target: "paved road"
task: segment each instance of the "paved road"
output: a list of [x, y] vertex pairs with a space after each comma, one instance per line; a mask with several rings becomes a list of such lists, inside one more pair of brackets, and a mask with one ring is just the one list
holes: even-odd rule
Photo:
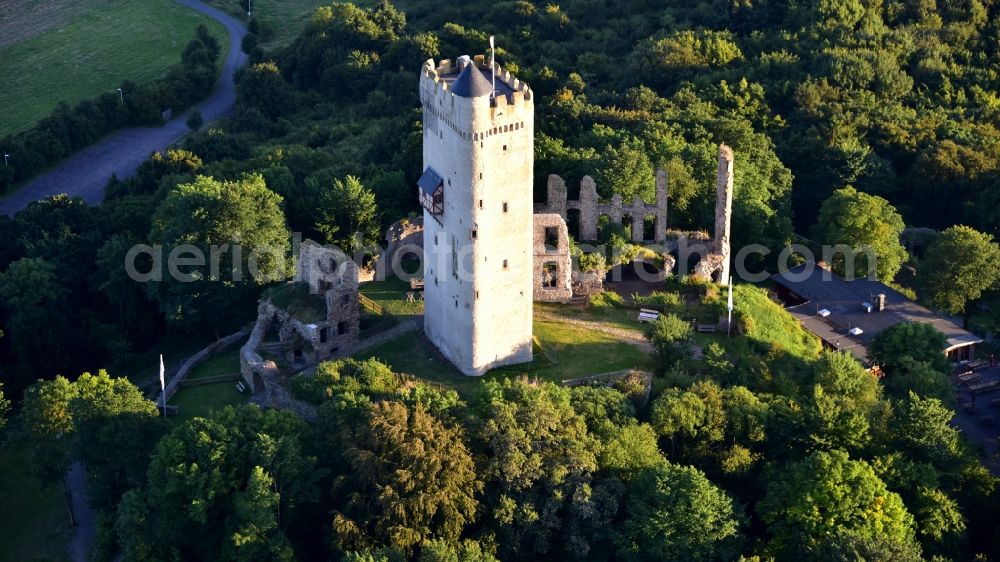
[[97, 204], [102, 200], [105, 186], [112, 174], [124, 178], [132, 175], [140, 164], [156, 151], [162, 150], [181, 139], [188, 131], [185, 121], [190, 112], [197, 108], [206, 121], [230, 114], [235, 104], [234, 74], [246, 61], [247, 57], [241, 50], [241, 42], [247, 32], [244, 24], [235, 18], [198, 0], [175, 0], [181, 4], [205, 14], [218, 21], [226, 28], [230, 39], [229, 48], [220, 78], [210, 98], [160, 127], [150, 128], [141, 127], [122, 130], [75, 154], [28, 183], [16, 192], [0, 201], [0, 213], [12, 215], [33, 201], [52, 195], [64, 193], [82, 197], [88, 204]]

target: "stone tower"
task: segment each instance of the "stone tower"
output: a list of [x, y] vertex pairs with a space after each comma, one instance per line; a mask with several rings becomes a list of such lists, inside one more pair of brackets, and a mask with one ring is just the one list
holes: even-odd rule
[[418, 183], [419, 197], [424, 210], [425, 334], [465, 375], [478, 376], [498, 366], [532, 361], [533, 231], [533, 97], [530, 88], [496, 65], [492, 70], [480, 55], [473, 60], [464, 55], [455, 62], [427, 60], [421, 69], [420, 94], [423, 111], [423, 173]]
[[731, 243], [730, 238], [733, 196], [734, 188], [734, 157], [732, 149], [724, 144], [719, 144], [719, 159], [717, 175], [717, 199], [715, 213], [714, 252], [722, 257], [718, 280], [719, 284], [725, 286], [729, 284], [731, 273]]

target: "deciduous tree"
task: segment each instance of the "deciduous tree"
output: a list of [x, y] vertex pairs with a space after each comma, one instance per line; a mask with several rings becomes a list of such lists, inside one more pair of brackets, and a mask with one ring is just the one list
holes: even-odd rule
[[920, 264], [920, 283], [929, 306], [952, 314], [965, 314], [969, 303], [979, 298], [984, 291], [996, 285], [1000, 277], [1000, 247], [991, 236], [965, 226], [954, 226], [945, 230], [928, 249], [927, 256]]
[[[863, 277], [874, 267], [880, 280], [891, 282], [907, 257], [906, 251], [898, 239], [905, 225], [901, 216], [888, 201], [880, 197], [860, 192], [849, 186], [838, 190], [822, 204], [814, 230], [816, 240], [828, 246], [843, 245], [850, 249], [846, 258], [843, 252], [834, 253], [832, 266], [839, 275], [853, 277]], [[848, 270], [849, 260], [854, 262], [853, 272]]]

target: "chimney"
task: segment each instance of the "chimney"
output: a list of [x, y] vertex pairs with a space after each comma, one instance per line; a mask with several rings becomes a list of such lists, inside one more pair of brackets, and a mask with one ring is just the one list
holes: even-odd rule
[[876, 303], [877, 311], [881, 312], [885, 310], [886, 304], [886, 296], [883, 292], [879, 294], [877, 294], [875, 299]]

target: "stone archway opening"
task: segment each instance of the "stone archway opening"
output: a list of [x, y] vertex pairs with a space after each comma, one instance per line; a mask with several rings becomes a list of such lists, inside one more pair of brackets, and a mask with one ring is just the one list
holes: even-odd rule
[[422, 272], [423, 266], [421, 257], [416, 252], [408, 250], [400, 257], [400, 269], [404, 275], [415, 277], [422, 277]]
[[580, 226], [581, 222], [581, 211], [578, 209], [567, 209], [567, 218], [566, 222], [569, 233], [575, 240], [580, 240], [580, 234], [581, 230]]
[[621, 228], [624, 236], [626, 240], [633, 240], [633, 217], [629, 214], [622, 214], [621, 224]]
[[648, 241], [653, 241], [662, 242], [657, 240], [656, 229], [656, 215], [648, 214], [643, 217], [643, 226], [642, 239]]

